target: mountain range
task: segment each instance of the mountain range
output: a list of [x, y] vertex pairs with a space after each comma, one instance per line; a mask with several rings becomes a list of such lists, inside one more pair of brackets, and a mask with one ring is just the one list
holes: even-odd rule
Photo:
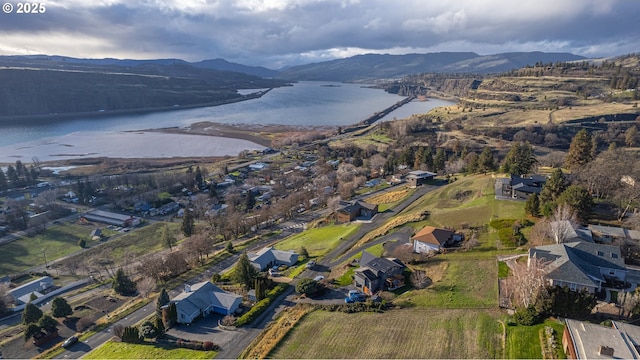
[[286, 85], [291, 81], [312, 80], [346, 82], [399, 78], [407, 75], [423, 73], [495, 73], [507, 71], [538, 63], [551, 63], [584, 60], [584, 57], [566, 53], [525, 52], [499, 54], [482, 56], [472, 52], [441, 52], [424, 54], [390, 55], [369, 54], [276, 70], [263, 67], [247, 66], [218, 59], [190, 62], [178, 59], [126, 60], [109, 58], [103, 59], [82, 59], [60, 56], [33, 55], [29, 56], [0, 56], [0, 118], [35, 116], [58, 116], [62, 114], [93, 113], [111, 113], [115, 111], [151, 111], [155, 109], [212, 105], [245, 99], [236, 90], [270, 88]]

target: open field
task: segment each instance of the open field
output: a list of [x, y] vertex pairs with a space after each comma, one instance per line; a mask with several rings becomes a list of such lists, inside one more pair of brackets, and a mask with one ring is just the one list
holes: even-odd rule
[[[438, 256], [426, 262], [437, 264], [442, 263], [447, 265], [443, 273], [441, 267], [425, 267], [427, 275], [435, 282], [426, 289], [412, 290], [405, 292], [393, 300], [394, 304], [404, 307], [423, 308], [488, 308], [497, 307], [498, 303], [497, 272], [497, 263], [495, 259], [480, 259], [469, 256], [451, 261], [447, 259], [442, 259]], [[438, 276], [442, 279], [437, 280]]]
[[119, 342], [109, 341], [103, 345], [84, 356], [83, 359], [211, 359], [215, 357], [216, 351], [202, 351], [180, 348], [176, 348], [155, 344], [131, 344]]
[[485, 310], [422, 310], [395, 310], [382, 313], [362, 313], [348, 314], [337, 312], [315, 311], [304, 317], [269, 356], [271, 358], [371, 358], [503, 358], [502, 327], [498, 321], [499, 313]]
[[18, 273], [29, 269], [38, 265], [43, 265], [45, 261], [44, 256], [49, 263], [59, 258], [81, 250], [77, 244], [80, 239], [85, 239], [88, 247], [94, 245], [99, 241], [90, 241], [89, 236], [95, 226], [83, 225], [74, 222], [70, 223], [59, 224], [50, 226], [42, 233], [22, 238], [9, 243], [0, 245], [0, 251], [3, 255], [3, 260], [0, 264], [0, 275], [5, 275]]
[[322, 256], [337, 246], [341, 239], [348, 236], [360, 226], [357, 224], [347, 224], [345, 225], [331, 225], [317, 228], [309, 229], [303, 232], [289, 237], [275, 245], [275, 249], [297, 251], [300, 247], [304, 246], [311, 257], [315, 257]]

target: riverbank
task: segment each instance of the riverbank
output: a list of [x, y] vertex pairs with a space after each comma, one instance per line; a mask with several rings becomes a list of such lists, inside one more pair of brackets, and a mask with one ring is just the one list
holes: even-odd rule
[[193, 104], [185, 105], [175, 104], [171, 106], [142, 108], [134, 109], [108, 110], [101, 110], [86, 112], [79, 112], [59, 114], [58, 113], [37, 115], [0, 116], [0, 124], [4, 125], [27, 124], [48, 124], [57, 121], [69, 120], [81, 118], [95, 118], [121, 116], [151, 114], [149, 113], [177, 111], [189, 109], [209, 107], [225, 105], [260, 98], [273, 89], [272, 88], [240, 96], [235, 98], [206, 103]]

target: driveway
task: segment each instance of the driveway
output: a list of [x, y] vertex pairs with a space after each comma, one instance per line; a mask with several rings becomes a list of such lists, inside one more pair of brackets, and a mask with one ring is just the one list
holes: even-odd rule
[[224, 315], [214, 314], [200, 319], [189, 325], [178, 325], [170, 329], [166, 333], [169, 335], [179, 338], [203, 341], [210, 341], [222, 347], [226, 347], [238, 334], [237, 330], [224, 330], [218, 326], [218, 321], [222, 319]]

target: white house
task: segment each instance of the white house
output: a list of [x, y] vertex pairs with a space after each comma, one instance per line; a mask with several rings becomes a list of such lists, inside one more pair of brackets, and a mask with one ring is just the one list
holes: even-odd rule
[[255, 253], [248, 253], [248, 256], [251, 263], [258, 271], [263, 271], [272, 266], [286, 265], [291, 266], [295, 264], [298, 260], [299, 255], [292, 251], [277, 250], [272, 247], [266, 247]]
[[210, 282], [207, 281], [191, 285], [185, 285], [184, 292], [176, 296], [172, 301], [176, 304], [177, 316], [177, 322], [183, 324], [190, 324], [197, 318], [201, 316], [206, 316], [215, 313], [225, 315], [233, 314], [238, 308], [242, 301], [242, 296], [225, 291], [219, 288]]

